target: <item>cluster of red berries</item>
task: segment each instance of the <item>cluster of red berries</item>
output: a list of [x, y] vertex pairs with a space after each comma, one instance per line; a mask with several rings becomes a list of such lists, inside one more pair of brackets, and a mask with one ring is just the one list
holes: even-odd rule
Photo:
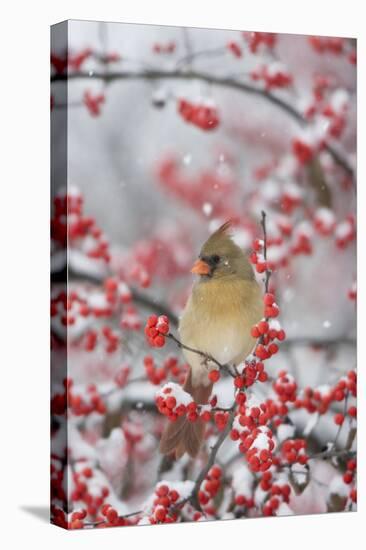
[[159, 182], [163, 186], [164, 190], [186, 204], [201, 215], [204, 210], [205, 204], [209, 204], [211, 211], [210, 216], [226, 219], [233, 213], [230, 197], [231, 195], [230, 191], [236, 184], [232, 177], [225, 174], [221, 174], [216, 170], [210, 170], [206, 169], [194, 176], [185, 174], [181, 167], [182, 164], [180, 159], [171, 155], [164, 158], [160, 163], [158, 169]]
[[351, 503], [356, 503], [357, 501], [356, 475], [357, 469], [357, 463], [356, 459], [350, 459], [346, 465], [346, 470], [343, 475], [343, 481], [345, 484], [350, 486], [349, 497]]
[[[256, 345], [255, 354], [259, 359], [264, 360], [269, 358], [278, 352], [278, 345], [273, 341], [276, 339], [282, 342], [286, 337], [285, 331], [281, 328], [279, 323], [277, 322], [262, 320], [252, 328], [251, 333], [254, 338], [260, 338], [260, 342]], [[265, 309], [266, 317], [277, 316], [279, 312], [279, 307], [275, 304], [273, 295], [267, 294], [265, 296], [265, 303], [272, 305], [266, 305]]]
[[292, 141], [292, 150], [295, 156], [298, 161], [302, 166], [308, 164], [313, 158], [316, 151], [313, 146], [303, 140], [299, 138], [294, 138]]
[[103, 93], [94, 95], [92, 93], [90, 90], [85, 90], [83, 98], [83, 102], [91, 116], [96, 117], [101, 114], [101, 107], [105, 101], [105, 96]]
[[131, 372], [131, 368], [127, 365], [122, 365], [118, 370], [114, 377], [114, 381], [116, 385], [120, 388], [125, 387], [128, 382], [129, 377]]
[[313, 49], [318, 53], [322, 54], [325, 53], [331, 53], [337, 55], [341, 55], [344, 51], [346, 43], [346, 39], [339, 37], [331, 37], [313, 36], [309, 36], [308, 40]]
[[98, 335], [97, 331], [93, 330], [89, 330], [84, 334], [83, 339], [84, 347], [85, 351], [92, 352], [95, 348], [97, 344], [98, 339]]
[[95, 259], [100, 259], [108, 263], [110, 259], [108, 242], [92, 217], [87, 217], [83, 215], [83, 198], [77, 189], [68, 187], [67, 192], [60, 193], [55, 197], [53, 202], [54, 208], [53, 216], [51, 220], [51, 240], [66, 249], [67, 239], [69, 248], [78, 247], [90, 258]]
[[264, 319], [254, 326], [252, 327], [251, 332], [252, 336], [259, 339], [257, 344], [253, 353], [258, 359], [262, 361], [267, 359], [278, 352], [278, 345], [273, 341], [277, 339], [282, 342], [286, 336], [285, 331], [280, 326], [279, 322], [274, 322], [270, 319], [277, 317], [280, 311], [278, 306], [275, 301], [275, 297], [273, 293], [268, 292], [263, 296], [264, 308]]
[[[165, 227], [157, 226], [156, 230], [148, 236], [136, 242], [130, 251], [118, 258], [118, 268], [119, 272], [124, 274], [124, 279], [135, 286], [138, 285], [146, 289], [151, 283], [151, 279], [153, 274], [163, 281], [171, 281], [173, 278], [186, 273], [190, 266], [189, 259], [191, 252], [190, 244], [187, 238], [187, 231], [185, 228], [178, 226], [167, 231]], [[163, 169], [161, 170], [170, 177], [174, 181], [167, 182], [167, 187], [171, 191], [176, 179], [175, 169]], [[184, 186], [186, 191], [188, 187]]]
[[52, 66], [56, 73], [57, 74], [63, 74], [65, 71], [67, 67], [68, 63], [68, 59], [67, 55], [63, 56], [57, 55], [53, 52], [51, 52], [50, 61]]
[[[126, 283], [115, 278], [109, 278], [105, 280], [103, 285], [104, 295], [98, 292], [90, 295], [89, 299], [79, 296], [76, 291], [72, 291], [67, 295], [63, 292], [61, 292], [51, 300], [51, 316], [61, 315], [61, 324], [68, 326], [75, 324], [78, 316], [85, 317], [92, 315], [97, 318], [110, 317], [113, 313], [120, 303], [127, 304], [130, 302], [132, 297], [131, 292]], [[132, 328], [137, 329], [141, 327], [141, 322], [137, 317], [137, 313], [135, 309], [129, 309], [133, 306], [127, 306], [126, 310], [123, 312], [120, 324], [121, 328]], [[118, 340], [118, 334], [107, 327], [102, 328], [102, 334], [106, 339], [108, 343], [107, 352], [115, 351]], [[98, 337], [96, 330], [91, 330], [86, 332], [84, 336], [85, 348], [88, 352], [94, 350]]]
[[[268, 322], [263, 320], [257, 324], [252, 327], [251, 333], [254, 338], [259, 338], [263, 336], [265, 340], [264, 342], [266, 346], [270, 341], [277, 339], [282, 342], [286, 337], [285, 331], [280, 327], [279, 323]], [[267, 303], [271, 303], [269, 307], [273, 308], [274, 301], [274, 297], [272, 294], [271, 298], [267, 298]], [[275, 315], [278, 315], [277, 308], [269, 310], [266, 307], [266, 311], [271, 313], [271, 317], [275, 311]], [[269, 296], [269, 294], [266, 295]]]
[[333, 91], [329, 78], [319, 75], [315, 80], [313, 90], [313, 100], [308, 104], [304, 110], [304, 116], [308, 119], [314, 119], [317, 114], [322, 118], [327, 117], [328, 123], [326, 130], [326, 135], [330, 138], [339, 139], [344, 131], [346, 124], [346, 115], [349, 104], [349, 100], [346, 93], [341, 90]]
[[252, 248], [253, 250], [249, 257], [250, 262], [255, 266], [257, 273], [264, 273], [268, 268], [267, 262], [265, 261], [263, 253], [264, 247], [264, 241], [261, 239], [256, 239], [253, 241]]
[[354, 477], [356, 473], [357, 466], [357, 462], [356, 459], [351, 459], [347, 462], [346, 466], [346, 470], [343, 476], [343, 480], [345, 484], [350, 484], [354, 481]]
[[102, 345], [105, 352], [109, 354], [114, 353], [119, 349], [119, 345], [120, 339], [118, 332], [113, 330], [110, 326], [106, 325], [101, 328], [99, 332], [95, 330], [91, 329], [86, 331], [81, 340], [82, 344], [84, 350], [90, 352], [94, 351], [98, 343]]
[[[119, 516], [118, 511], [109, 504], [104, 504], [100, 506], [100, 513], [92, 514], [95, 518], [95, 527], [99, 528], [121, 526], [129, 525], [133, 523], [126, 518]], [[85, 525], [84, 521], [88, 514], [87, 509], [82, 509], [72, 513], [71, 518], [68, 524], [68, 529], [82, 529]]]
[[143, 288], [148, 288], [151, 283], [151, 278], [145, 266], [142, 263], [138, 262], [134, 263], [128, 274], [129, 276], [129, 280], [133, 281], [135, 285], [137, 283]]
[[173, 54], [176, 48], [176, 44], [174, 41], [170, 41], [165, 44], [159, 43], [155, 43], [152, 48], [154, 53], [159, 54]]
[[356, 280], [349, 289], [348, 292], [348, 298], [353, 301], [356, 301], [357, 297], [357, 285]]
[[144, 364], [145, 372], [150, 382], [155, 385], [159, 385], [163, 381], [166, 379], [166, 372], [164, 368], [160, 367], [160, 368], [156, 367], [153, 357], [149, 356], [144, 356]]
[[54, 415], [62, 415], [66, 412], [67, 406], [67, 404], [66, 393], [58, 393], [54, 395], [53, 395], [51, 399], [51, 414]]
[[316, 210], [313, 217], [313, 224], [316, 231], [320, 234], [326, 236], [331, 235], [335, 227], [336, 223], [334, 212], [328, 208], [323, 207]]
[[57, 74], [61, 74], [65, 72], [68, 65], [71, 70], [80, 70], [84, 62], [91, 56], [93, 52], [90, 48], [86, 48], [77, 53], [73, 53], [69, 52], [66, 56], [62, 57], [51, 52], [51, 64], [55, 70]]
[[87, 396], [74, 393], [72, 389], [73, 383], [72, 379], [67, 379], [66, 383], [67, 389], [67, 400], [71, 413], [78, 416], [88, 415], [94, 412], [98, 413], [102, 415], [106, 413], [106, 406], [95, 385], [91, 384], [87, 387], [86, 392]]
[[214, 129], [218, 126], [220, 122], [217, 109], [214, 105], [196, 104], [184, 99], [179, 99], [177, 108], [179, 113], [185, 121], [192, 124], [205, 131]]
[[[51, 318], [59, 318], [62, 326], [72, 326], [76, 324], [78, 319], [93, 316], [97, 318], [110, 317], [113, 313], [115, 304], [111, 305], [110, 300], [103, 300], [103, 296], [99, 294], [91, 295], [87, 298], [80, 295], [75, 291], [70, 291], [67, 295], [63, 290], [51, 297]], [[84, 337], [85, 349], [89, 351], [93, 350], [96, 344], [98, 337], [96, 330], [85, 331]], [[110, 344], [117, 343], [118, 339], [117, 333], [106, 326], [102, 330], [102, 334]], [[121, 327], [126, 329], [126, 323], [121, 322]], [[128, 327], [132, 326], [132, 320]], [[140, 321], [137, 326], [140, 328]], [[136, 320], [133, 325], [135, 328]], [[102, 300], [98, 300], [100, 296]], [[130, 313], [128, 309], [126, 313]]]
[[234, 382], [235, 387], [240, 390], [251, 386], [257, 381], [262, 382], [266, 382], [268, 379], [268, 375], [264, 368], [264, 363], [255, 359], [247, 359], [244, 366], [243, 370], [241, 374], [235, 377]]
[[281, 209], [283, 213], [287, 215], [291, 215], [294, 211], [296, 209], [300, 207], [302, 203], [302, 195], [297, 186], [293, 185], [294, 186], [287, 186], [282, 189], [279, 200]]
[[124, 420], [122, 423], [122, 428], [123, 434], [128, 444], [129, 451], [137, 444], [142, 441], [145, 434], [143, 425], [140, 421], [139, 423], [128, 420]]
[[186, 364], [179, 365], [177, 358], [170, 356], [165, 359], [161, 367], [156, 367], [153, 357], [149, 356], [145, 356], [144, 361], [145, 372], [150, 382], [155, 385], [158, 385], [162, 382], [167, 379], [170, 374], [174, 378], [178, 379], [178, 381], [182, 383], [184, 379], [187, 368]]
[[[343, 377], [331, 388], [320, 391], [320, 389], [313, 389], [309, 387], [305, 388], [300, 396], [296, 397], [294, 404], [296, 408], [303, 408], [310, 413], [318, 412], [320, 414], [325, 414], [328, 410], [332, 402], [342, 402], [348, 393], [351, 396], [356, 397], [357, 393], [357, 376], [355, 371], [352, 370], [347, 373], [347, 376]], [[355, 418], [357, 414], [357, 408], [351, 405], [346, 412], [351, 418]], [[335, 420], [339, 426], [344, 420], [343, 415], [340, 416], [336, 415]]]
[[[106, 522], [111, 526], [115, 526], [120, 525], [119, 520], [124, 518], [119, 518], [119, 515], [116, 509], [111, 506], [111, 505], [107, 503], [102, 506], [100, 510], [101, 514], [106, 520]], [[123, 521], [121, 525], [124, 525], [124, 521]]]
[[[239, 442], [239, 451], [245, 455], [250, 469], [254, 472], [265, 471], [269, 469], [273, 463], [273, 457], [272, 452], [275, 446], [272, 431], [265, 425], [268, 423], [269, 417], [266, 404], [263, 403], [258, 406], [245, 406], [246, 398], [245, 394], [241, 392], [240, 396], [238, 413], [235, 419], [233, 428], [230, 434], [231, 439]], [[238, 403], [238, 394], [236, 399]]]
[[73, 214], [73, 218], [78, 218], [82, 216], [83, 199], [82, 195], [74, 190], [72, 193], [60, 193], [53, 198], [53, 216], [51, 220], [51, 236], [53, 240], [66, 247], [67, 231], [66, 216]]
[[282, 443], [281, 452], [284, 459], [290, 464], [298, 463], [304, 466], [308, 461], [308, 457], [305, 451], [306, 447], [306, 441], [303, 439], [288, 439]]
[[69, 68], [76, 71], [80, 70], [83, 64], [86, 60], [92, 56], [93, 52], [90, 48], [86, 48], [76, 53], [70, 53], [69, 51], [68, 58], [68, 62]]
[[330, 138], [339, 139], [342, 135], [346, 127], [346, 118], [345, 116], [333, 113], [330, 111], [326, 116], [330, 118], [329, 125], [327, 130], [327, 134]]
[[336, 246], [340, 249], [345, 249], [349, 244], [355, 240], [356, 234], [356, 223], [355, 219], [353, 215], [349, 215], [346, 219], [337, 224], [334, 231]]
[[180, 496], [179, 492], [164, 483], [158, 485], [155, 491], [155, 498], [153, 502], [153, 508], [149, 518], [150, 524], [167, 523], [172, 523], [176, 521], [178, 516], [177, 512], [173, 509], [177, 506]]
[[[78, 71], [82, 69], [82, 66], [86, 60], [90, 58], [93, 54], [93, 52], [90, 48], [85, 48], [78, 52], [68, 52], [68, 54], [63, 57], [59, 56], [54, 53], [51, 53], [51, 64], [57, 74], [63, 74], [68, 66], [71, 70]], [[110, 52], [102, 56], [93, 55], [98, 59], [103, 63], [110, 63], [119, 61], [121, 57], [118, 53], [114, 52]]]
[[99, 292], [89, 294], [89, 306], [93, 315], [97, 318], [101, 318], [105, 317], [106, 318], [110, 317], [113, 313], [114, 309], [113, 305], [107, 302], [106, 296]]
[[254, 508], [255, 504], [254, 500], [252, 497], [248, 497], [240, 493], [238, 493], [235, 497], [235, 501], [234, 501], [236, 506], [245, 507], [249, 509]]
[[310, 255], [313, 251], [312, 239], [313, 235], [313, 229], [311, 224], [306, 220], [299, 223], [295, 228], [293, 232], [292, 240], [290, 250], [293, 255], [297, 255], [301, 254]]
[[283, 418], [286, 417], [289, 411], [289, 407], [281, 400], [277, 402], [270, 398], [265, 401], [266, 408], [267, 407], [266, 411], [272, 421], [274, 426], [277, 427], [283, 423]]
[[135, 330], [139, 330], [142, 324], [141, 319], [135, 306], [129, 303], [123, 310], [120, 321], [120, 326], [122, 329]]
[[[61, 290], [59, 293], [51, 297], [51, 318], [59, 317], [62, 325], [66, 326], [74, 325], [77, 314], [85, 317], [89, 315], [90, 311], [85, 300], [81, 298], [74, 292], [68, 294]], [[71, 310], [75, 310], [72, 313]]]
[[126, 304], [131, 302], [132, 296], [131, 290], [125, 282], [120, 280], [116, 277], [109, 277], [103, 281], [103, 286], [105, 291], [106, 301], [113, 306], [119, 303]]
[[70, 529], [80, 529], [84, 527], [84, 521], [83, 521], [87, 516], [87, 511], [86, 509], [83, 509], [72, 512], [70, 521], [68, 525], [69, 530]]
[[[254, 428], [246, 438], [242, 442], [241, 446], [247, 450], [245, 454], [249, 467], [252, 472], [263, 472], [269, 469], [273, 463], [273, 458], [272, 451], [274, 448], [275, 444], [272, 438], [272, 431], [265, 427], [260, 428]], [[265, 440], [265, 444], [266, 448], [262, 448], [262, 440]], [[261, 446], [257, 446], [259, 439], [261, 440]]]
[[87, 517], [96, 517], [100, 509], [103, 505], [105, 500], [109, 494], [109, 489], [105, 486], [101, 487], [99, 494], [95, 494], [95, 491], [91, 492], [88, 487], [88, 480], [93, 477], [93, 472], [90, 467], [86, 467], [80, 472], [73, 472], [73, 478], [74, 486], [71, 495], [72, 502], [83, 502], [86, 506]]
[[277, 395], [281, 403], [295, 402], [297, 397], [297, 385], [295, 380], [293, 376], [282, 369], [278, 374], [277, 378], [273, 384], [273, 388]]
[[165, 315], [161, 315], [159, 316], [155, 315], [151, 315], [147, 320], [145, 328], [145, 334], [149, 343], [153, 347], [163, 347], [165, 344], [166, 336], [169, 332], [169, 318]]
[[252, 53], [256, 53], [261, 45], [267, 48], [271, 49], [275, 46], [277, 38], [276, 34], [272, 33], [258, 32], [244, 32], [243, 35], [248, 44], [249, 48]]
[[108, 353], [113, 353], [118, 350], [119, 342], [119, 336], [117, 332], [113, 330], [110, 326], [106, 325], [104, 327], [103, 325], [101, 332], [106, 342], [105, 351]]
[[264, 65], [254, 70], [250, 73], [251, 78], [255, 81], [262, 81], [264, 84], [267, 91], [278, 88], [285, 88], [289, 87], [292, 83], [292, 77], [286, 69], [285, 67], [277, 63], [275, 63], [271, 66]]
[[275, 515], [282, 501], [288, 504], [291, 492], [291, 488], [289, 484], [285, 483], [280, 484], [278, 481], [276, 483], [272, 483], [269, 476], [270, 472], [265, 472], [266, 475], [268, 475], [268, 484], [270, 485], [269, 492], [269, 497], [266, 501], [263, 507], [262, 511], [264, 516], [271, 516]]
[[228, 50], [236, 57], [239, 58], [241, 58], [243, 54], [242, 51], [242, 49], [238, 43], [234, 41], [230, 41], [227, 45]]
[[[346, 412], [346, 417], [347, 416], [351, 419], [355, 419], [357, 416], [357, 407], [353, 405], [348, 408]], [[338, 413], [334, 415], [334, 421], [336, 425], [340, 426], [344, 423], [345, 417], [344, 413]]]
[[210, 411], [207, 406], [204, 405], [201, 413], [201, 406], [193, 401], [191, 395], [186, 392], [178, 385], [174, 383], [169, 383], [164, 386], [157, 392], [155, 400], [158, 409], [160, 413], [168, 417], [172, 421], [176, 421], [179, 416], [186, 415], [188, 421], [193, 422], [197, 421], [199, 418], [205, 421], [209, 421], [211, 417]]
[[220, 489], [222, 481], [222, 469], [217, 465], [215, 465], [210, 468], [202, 484], [198, 493], [198, 498], [201, 505], [205, 507], [205, 513], [214, 515], [214, 511], [209, 509], [208, 506], [211, 500], [214, 499]]
[[[216, 411], [214, 415], [214, 419], [216, 427], [217, 427], [218, 431], [223, 431], [226, 427], [227, 424], [229, 420], [229, 412], [227, 411]], [[208, 414], [210, 414], [209, 411], [205, 410], [201, 413], [201, 418], [204, 420], [208, 420]]]

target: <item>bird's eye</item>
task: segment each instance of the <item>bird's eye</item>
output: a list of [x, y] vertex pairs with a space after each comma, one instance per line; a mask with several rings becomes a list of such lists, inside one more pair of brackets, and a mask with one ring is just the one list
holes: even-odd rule
[[212, 257], [212, 261], [214, 264], [218, 264], [220, 260], [220, 256], [218, 255], [213, 255]]

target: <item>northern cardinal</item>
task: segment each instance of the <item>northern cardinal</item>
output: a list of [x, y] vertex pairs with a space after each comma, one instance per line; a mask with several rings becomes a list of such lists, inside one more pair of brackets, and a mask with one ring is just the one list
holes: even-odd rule
[[[248, 259], [241, 249], [234, 242], [229, 233], [230, 222], [226, 222], [216, 231], [209, 238], [204, 244], [191, 272], [200, 276], [193, 288], [179, 323], [179, 333], [182, 344], [206, 353], [222, 364], [237, 365], [244, 360], [254, 347], [255, 341], [251, 334], [251, 327], [263, 318], [262, 294]], [[183, 415], [174, 422], [169, 422], [163, 432], [160, 444], [160, 451], [164, 454], [174, 454], [178, 459], [186, 452], [192, 457], [197, 456], [204, 437], [204, 424], [201, 419], [191, 423]], [[201, 404], [207, 403], [212, 391], [213, 385], [208, 376], [213, 365], [200, 355], [183, 349], [183, 353], [190, 367], [182, 389], [191, 394], [195, 402]]]

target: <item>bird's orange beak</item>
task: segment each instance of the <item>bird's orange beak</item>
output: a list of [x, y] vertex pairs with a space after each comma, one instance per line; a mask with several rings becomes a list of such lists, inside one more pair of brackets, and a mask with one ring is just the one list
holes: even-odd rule
[[200, 275], [206, 275], [210, 273], [211, 269], [209, 265], [204, 261], [200, 259], [198, 259], [194, 264], [191, 270], [191, 274], [192, 273]]

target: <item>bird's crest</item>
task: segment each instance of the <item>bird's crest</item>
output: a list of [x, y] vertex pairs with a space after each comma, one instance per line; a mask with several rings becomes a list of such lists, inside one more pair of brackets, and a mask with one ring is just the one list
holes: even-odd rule
[[207, 240], [204, 244], [201, 252], [204, 254], [214, 254], [222, 252], [227, 252], [231, 251], [236, 253], [240, 250], [234, 242], [230, 233], [233, 222], [231, 219], [220, 226]]
[[227, 235], [228, 232], [231, 228], [233, 224], [233, 220], [231, 219], [229, 219], [218, 228], [211, 236], [212, 237], [216, 235], [216, 236], [223, 235]]

